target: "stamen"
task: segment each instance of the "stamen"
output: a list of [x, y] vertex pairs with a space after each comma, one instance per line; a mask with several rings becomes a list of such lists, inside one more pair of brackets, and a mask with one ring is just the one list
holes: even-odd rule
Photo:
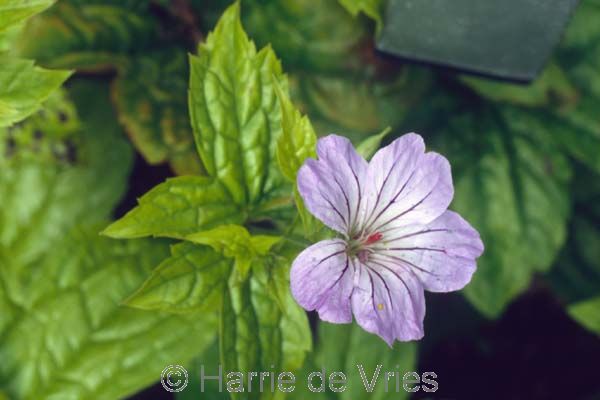
[[383, 238], [383, 234], [379, 232], [375, 232], [377, 233], [372, 234], [366, 239], [365, 244], [369, 245], [374, 243], [377, 242]]

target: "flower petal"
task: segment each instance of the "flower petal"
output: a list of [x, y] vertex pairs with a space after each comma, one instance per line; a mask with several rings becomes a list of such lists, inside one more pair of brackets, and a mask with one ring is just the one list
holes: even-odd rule
[[367, 163], [356, 151], [349, 140], [340, 136], [330, 135], [319, 140], [317, 146], [318, 160], [308, 159], [300, 169], [297, 176], [298, 188], [308, 210], [328, 226], [347, 236], [355, 225], [361, 201], [361, 185], [367, 170]]
[[339, 239], [320, 241], [309, 247], [299, 254], [292, 264], [290, 283], [293, 296], [302, 307], [309, 311], [316, 310], [322, 320], [335, 323], [348, 323], [352, 321], [350, 298], [353, 288], [354, 268], [346, 254], [346, 243]]
[[418, 134], [410, 133], [401, 137], [377, 152], [369, 164], [366, 179], [364, 195], [367, 205], [366, 220], [362, 225], [367, 232], [376, 232], [390, 225], [427, 224], [442, 214], [447, 208], [453, 198], [453, 188], [449, 162], [442, 156], [432, 152], [426, 153], [422, 138]]
[[397, 271], [382, 263], [369, 261], [356, 267], [356, 286], [352, 295], [352, 309], [357, 322], [366, 331], [379, 335], [392, 347], [394, 340], [406, 341], [422, 339], [423, 335], [423, 321], [425, 313], [425, 302], [423, 289], [419, 280], [410, 270]]
[[410, 269], [417, 275], [426, 290], [437, 292], [448, 292], [462, 289], [470, 280], [476, 268], [476, 258], [483, 253], [483, 244], [477, 231], [457, 213], [450, 211], [446, 211], [434, 221], [426, 225], [414, 225], [384, 232], [385, 239], [381, 246], [375, 248], [372, 258], [380, 262], [391, 263], [395, 264], [394, 269], [398, 271]]

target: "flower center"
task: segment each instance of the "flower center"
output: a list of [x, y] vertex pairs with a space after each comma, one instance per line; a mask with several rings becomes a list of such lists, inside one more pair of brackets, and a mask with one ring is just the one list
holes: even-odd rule
[[363, 263], [367, 262], [370, 251], [369, 246], [379, 241], [383, 238], [383, 234], [379, 232], [374, 232], [376, 233], [371, 234], [365, 239], [358, 237], [354, 237], [349, 243], [347, 248], [347, 252], [349, 256], [356, 256]]

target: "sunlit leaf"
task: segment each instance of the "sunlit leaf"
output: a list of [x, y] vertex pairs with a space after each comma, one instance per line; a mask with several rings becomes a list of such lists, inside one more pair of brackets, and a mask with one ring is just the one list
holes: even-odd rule
[[274, 157], [277, 140], [281, 132], [281, 111], [275, 92], [273, 78], [286, 85], [280, 64], [271, 48], [267, 47], [257, 52], [255, 46], [248, 38], [241, 25], [239, 13], [239, 4], [235, 3], [225, 12], [214, 30], [200, 46], [198, 56], [191, 56], [190, 101], [190, 113], [198, 150], [208, 174], [219, 179], [231, 194], [233, 201], [241, 206], [253, 207], [280, 186], [282, 179]]
[[0, 387], [13, 398], [84, 399], [103, 399], [110, 400], [127, 396], [158, 380], [162, 369], [169, 364], [185, 364], [209, 344], [216, 330], [215, 314], [208, 313], [183, 316], [137, 310], [121, 305], [121, 301], [142, 282], [153, 266], [166, 255], [166, 243], [143, 241], [118, 242], [97, 237], [97, 227], [83, 231], [79, 230], [63, 236], [62, 240], [40, 257], [37, 262], [26, 265], [16, 263], [4, 253], [0, 253], [0, 309], [2, 309], [0, 355], [3, 361], [0, 367]]

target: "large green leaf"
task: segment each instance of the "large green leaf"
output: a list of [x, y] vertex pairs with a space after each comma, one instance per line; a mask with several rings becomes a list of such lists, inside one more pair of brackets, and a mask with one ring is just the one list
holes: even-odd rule
[[0, 4], [0, 32], [44, 10], [52, 5], [55, 0], [3, 0], [2, 4]]
[[9, 126], [23, 119], [39, 109], [41, 105], [70, 75], [70, 71], [56, 71], [46, 70], [35, 66], [33, 61], [21, 59], [15, 59], [0, 54], [0, 127]]
[[331, 76], [332, 75], [299, 74], [294, 77], [292, 88], [293, 96], [310, 119], [318, 135], [322, 136], [331, 133], [343, 134], [357, 143], [366, 136], [380, 132], [382, 128], [388, 126], [395, 127], [399, 125], [418, 103], [431, 85], [431, 75], [429, 71], [405, 67], [396, 74], [383, 77], [372, 76], [365, 72], [354, 73]]
[[478, 260], [478, 269], [465, 291], [466, 297], [481, 311], [489, 317], [497, 316], [514, 297], [527, 288], [532, 272], [546, 270], [552, 263], [565, 238], [566, 223], [570, 210], [568, 187], [571, 173], [570, 165], [553, 138], [556, 127], [541, 113], [528, 112], [509, 106], [498, 107], [474, 101], [465, 108], [452, 109], [446, 121], [441, 113], [437, 114], [444, 127], [438, 128], [439, 140], [436, 147], [451, 160], [455, 184], [455, 195], [453, 207], [479, 231], [486, 246], [484, 253]]
[[147, 161], [153, 165], [169, 161], [175, 172], [181, 175], [201, 174], [203, 169], [195, 149], [194, 139], [187, 111], [187, 98], [188, 64], [185, 50], [173, 49], [153, 52], [149, 55], [136, 56], [122, 63], [118, 77], [113, 84], [112, 96], [119, 113], [119, 119], [125, 127], [133, 143]]
[[281, 114], [274, 87], [274, 80], [286, 85], [280, 63], [269, 46], [256, 53], [255, 46], [248, 38], [241, 25], [239, 13], [239, 4], [235, 3], [225, 12], [214, 30], [200, 46], [198, 56], [191, 56], [190, 101], [190, 113], [198, 150], [208, 174], [219, 179], [228, 190], [235, 203], [246, 208], [251, 208], [268, 196], [281, 185], [281, 176], [274, 159], [276, 142], [281, 132]]
[[[288, 70], [335, 71], [363, 68], [359, 58], [360, 50], [366, 47], [368, 30], [363, 21], [355, 19], [335, 0], [244, 0], [243, 5], [243, 21], [249, 35], [261, 46], [272, 45]], [[230, 4], [230, 0], [218, 0], [209, 2], [209, 8], [206, 1], [192, 0], [198, 14], [204, 18], [206, 27], [211, 28], [225, 6]]]
[[596, 171], [600, 171], [600, 119], [597, 111], [600, 107], [600, 33], [597, 22], [600, 17], [600, 3], [596, 0], [585, 0], [578, 8], [566, 32], [563, 40], [555, 56], [539, 78], [533, 84], [526, 86], [488, 81], [472, 78], [463, 79], [467, 84], [481, 95], [492, 100], [531, 107], [547, 109], [549, 113], [545, 118], [552, 118], [552, 124], [556, 126], [555, 137], [573, 157], [585, 163]]
[[0, 359], [0, 388], [14, 398], [79, 399], [118, 399], [135, 392], [159, 379], [162, 369], [169, 364], [185, 364], [209, 344], [214, 336], [216, 325], [216, 315], [209, 313], [180, 316], [157, 312], [148, 312], [121, 306], [121, 301], [139, 285], [157, 262], [166, 256], [167, 247], [165, 243], [145, 240], [118, 242], [97, 237], [97, 227], [62, 235], [63, 240], [45, 253], [35, 262], [27, 265], [17, 263], [11, 258], [0, 255]]
[[70, 227], [82, 220], [91, 223], [106, 220], [125, 189], [132, 158], [131, 149], [117, 123], [108, 98], [106, 85], [75, 82], [69, 94], [76, 100], [77, 112], [81, 121], [77, 123], [77, 118], [72, 104], [60, 99], [53, 100], [48, 108], [18, 127], [0, 129], [0, 149], [6, 145], [15, 148], [10, 152], [5, 151], [0, 158], [0, 250], [20, 260], [30, 260], [55, 244]]
[[29, 21], [16, 44], [18, 52], [25, 57], [38, 59], [43, 66], [84, 69], [96, 69], [119, 64], [131, 50], [140, 50], [154, 43], [157, 39], [157, 27], [153, 16], [149, 11], [149, 0], [129, 0], [125, 1], [109, 0], [71, 0], [61, 1], [45, 13]]

